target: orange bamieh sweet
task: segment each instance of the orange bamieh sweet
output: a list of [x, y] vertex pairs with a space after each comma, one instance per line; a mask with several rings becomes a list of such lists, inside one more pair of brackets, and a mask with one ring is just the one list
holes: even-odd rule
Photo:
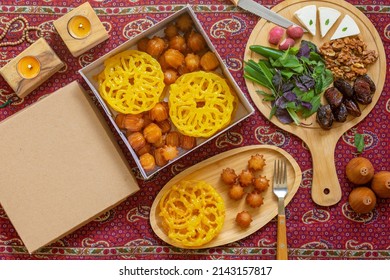
[[195, 137], [209, 137], [225, 127], [231, 122], [232, 115], [234, 110], [235, 98], [230, 89], [225, 79], [212, 72], [196, 71], [197, 72], [188, 73], [181, 76], [170, 86], [169, 99], [169, 112], [171, 120], [179, 131], [183, 134]]
[[184, 247], [199, 247], [209, 242], [217, 236], [221, 230], [225, 219], [225, 207], [223, 199], [219, 194], [211, 185], [204, 181], [192, 180], [182, 181], [175, 184], [166, 191], [159, 202], [159, 215], [162, 219], [162, 225], [169, 238], [178, 244]]
[[98, 76], [99, 92], [102, 97], [112, 108], [118, 112], [126, 114], [138, 114], [150, 110], [159, 102], [165, 86], [164, 81], [164, 75], [158, 61], [148, 54], [137, 50], [126, 50], [109, 58], [104, 61], [105, 68]]

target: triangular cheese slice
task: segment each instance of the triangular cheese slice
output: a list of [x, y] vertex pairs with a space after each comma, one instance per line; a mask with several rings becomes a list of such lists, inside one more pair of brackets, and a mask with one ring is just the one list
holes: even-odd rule
[[348, 15], [346, 15], [343, 19], [335, 32], [331, 38], [331, 40], [333, 40], [350, 36], [352, 36], [356, 35], [360, 33], [360, 30], [358, 26], [354, 20]]
[[308, 31], [314, 36], [316, 35], [316, 22], [317, 10], [316, 5], [309, 5], [297, 10], [294, 14], [294, 16], [298, 19], [301, 24], [305, 26]]
[[335, 23], [340, 16], [342, 14], [337, 10], [332, 8], [326, 7], [319, 7], [318, 10], [319, 15], [320, 27], [321, 37], [324, 37]]

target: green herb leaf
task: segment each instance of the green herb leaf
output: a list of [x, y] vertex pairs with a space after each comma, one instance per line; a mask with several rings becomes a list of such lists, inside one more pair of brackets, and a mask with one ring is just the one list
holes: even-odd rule
[[289, 80], [293, 77], [292, 76], [296, 74], [295, 72], [290, 70], [291, 69], [283, 69], [281, 70], [280, 71], [281, 75], [286, 79]]
[[267, 88], [268, 88], [268, 84], [261, 79], [253, 77], [253, 76], [246, 74], [244, 74], [244, 76], [245, 78], [261, 85]]
[[270, 113], [269, 119], [273, 119], [272, 118], [275, 114], [277, 109], [276, 106], [273, 106]]
[[[301, 70], [302, 71], [303, 69], [303, 68], [299, 60], [295, 55], [287, 54], [281, 57], [270, 64], [274, 67], [284, 68], [288, 68], [294, 70], [296, 73], [295, 69]], [[301, 72], [297, 72], [300, 73], [302, 73]]]
[[299, 117], [298, 116], [295, 111], [291, 108], [287, 108], [287, 110], [289, 114], [293, 120], [296, 125], [299, 125], [300, 123]]
[[271, 101], [275, 100], [275, 95], [273, 94], [268, 93], [262, 90], [257, 90], [257, 92], [256, 90], [257, 94], [264, 96], [263, 100], [266, 101]]
[[313, 90], [309, 90], [309, 91], [303, 94], [302, 93], [301, 101], [307, 102], [311, 102], [311, 101], [314, 97], [314, 92]]
[[362, 153], [364, 149], [364, 135], [357, 133], [355, 133], [354, 140], [355, 147], [357, 148], [358, 153]]
[[273, 86], [265, 76], [258, 64], [252, 60], [246, 62], [244, 67], [244, 71], [245, 71], [244, 77], [249, 79], [255, 82], [260, 84], [265, 87], [269, 89], [274, 89]]
[[345, 32], [348, 28], [349, 27], [346, 27], [342, 28], [342, 31]]
[[323, 62], [324, 60], [321, 56], [321, 55], [315, 52], [310, 52], [310, 56], [309, 57], [310, 61], [315, 62], [321, 62], [319, 61]]
[[325, 22], [325, 25], [329, 25], [330, 21], [328, 18]]
[[310, 20], [309, 23], [309, 25], [313, 25], [313, 20]]
[[312, 105], [312, 109], [310, 110], [306, 109], [302, 110], [302, 116], [303, 118], [307, 118], [316, 113], [318, 109], [321, 105], [321, 96], [319, 95], [317, 95], [313, 97], [310, 102]]
[[264, 61], [260, 60], [258, 63], [258, 65], [260, 69], [264, 75], [264, 76], [267, 80], [267, 81], [272, 89], [274, 89], [273, 83], [272, 82], [273, 74], [269, 69]]
[[[263, 97], [262, 101], [266, 101], [271, 102], [284, 95], [289, 96], [289, 102], [287, 99], [282, 102], [274, 102], [269, 117], [271, 119], [279, 109], [286, 109], [295, 124], [300, 126], [301, 122], [300, 119], [309, 117], [316, 113], [321, 104], [322, 92], [332, 84], [333, 80], [332, 72], [326, 68], [325, 61], [317, 51], [317, 46], [309, 41], [308, 44], [311, 52], [303, 52], [304, 48], [293, 47], [283, 52], [278, 51], [278, 56], [270, 56], [257, 62], [250, 60], [244, 64], [244, 77], [267, 88], [269, 91], [258, 90], [256, 93]], [[290, 90], [295, 94], [296, 98], [291, 98]]]

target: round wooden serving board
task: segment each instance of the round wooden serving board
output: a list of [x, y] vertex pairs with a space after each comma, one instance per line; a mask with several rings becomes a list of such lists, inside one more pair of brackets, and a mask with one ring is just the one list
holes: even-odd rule
[[[299, 166], [292, 156], [282, 149], [274, 146], [264, 145], [256, 145], [233, 149], [210, 158], [187, 169], [169, 181], [162, 189], [155, 199], [151, 208], [150, 215], [150, 222], [152, 228], [159, 238], [168, 243], [177, 247], [186, 248], [170, 240], [164, 231], [161, 225], [162, 221], [159, 215], [159, 202], [164, 193], [173, 185], [182, 180], [203, 180], [210, 184], [214, 187], [224, 200], [226, 211], [225, 221], [222, 229], [218, 236], [210, 242], [200, 247], [192, 247], [187, 249], [196, 249], [207, 248], [224, 245], [241, 239], [253, 233], [265, 225], [277, 215], [277, 197], [272, 193], [273, 164], [276, 159], [285, 159], [287, 164], [288, 184], [288, 194], [285, 201], [286, 206], [289, 203], [297, 191], [302, 179], [302, 174]], [[270, 187], [263, 193], [264, 199], [264, 204], [258, 208], [252, 208], [247, 205], [245, 201], [245, 197], [238, 201], [234, 201], [229, 197], [228, 192], [229, 187], [221, 181], [220, 177], [222, 170], [228, 167], [234, 169], [238, 175], [243, 170], [247, 168], [247, 163], [251, 156], [258, 153], [262, 154], [266, 161], [266, 165], [261, 172], [255, 174], [265, 176], [270, 180]], [[235, 220], [236, 214], [244, 210], [246, 210], [251, 213], [253, 220], [248, 229], [242, 229], [236, 224]], [[247, 187], [246, 193], [250, 191], [252, 187]]]
[[[311, 41], [319, 47], [325, 42], [329, 41], [334, 32], [344, 16], [348, 14], [355, 20], [361, 32], [359, 36], [364, 40], [367, 45], [368, 49], [377, 51], [379, 55], [378, 61], [368, 67], [368, 75], [372, 78], [376, 85], [377, 89], [373, 97], [372, 103], [364, 107], [361, 107], [362, 115], [356, 118], [350, 116], [345, 123], [334, 122], [332, 128], [328, 131], [320, 128], [315, 119], [315, 115], [303, 122], [311, 124], [310, 126], [299, 126], [281, 123], [275, 116], [270, 121], [282, 129], [296, 135], [305, 142], [311, 153], [313, 164], [312, 198], [315, 203], [322, 206], [328, 206], [336, 204], [341, 198], [341, 190], [336, 171], [334, 158], [335, 148], [340, 137], [348, 130], [364, 119], [374, 107], [379, 98], [383, 88], [386, 74], [386, 57], [381, 39], [377, 31], [370, 21], [365, 15], [352, 5], [344, 1], [329, 1], [325, 0], [321, 1], [297, 1], [287, 0], [275, 6], [272, 10], [293, 21], [299, 24], [298, 20], [293, 16], [294, 12], [305, 6], [314, 4], [318, 7], [330, 7], [336, 9], [341, 12], [341, 15], [335, 24], [324, 38], [320, 37], [319, 23], [317, 18], [317, 29], [316, 36], [313, 36], [309, 33], [305, 33], [302, 39]], [[249, 46], [254, 45], [272, 46], [268, 43], [268, 36], [270, 29], [276, 25], [263, 19], [261, 19], [254, 28], [248, 41], [245, 52], [244, 59], [246, 61], [251, 60], [258, 61], [261, 56], [256, 54], [249, 50]], [[262, 96], [258, 95], [256, 91], [260, 89], [269, 91], [246, 79], [246, 84], [251, 97], [254, 103], [260, 111], [265, 117], [269, 118], [271, 107], [269, 102], [262, 102]]]

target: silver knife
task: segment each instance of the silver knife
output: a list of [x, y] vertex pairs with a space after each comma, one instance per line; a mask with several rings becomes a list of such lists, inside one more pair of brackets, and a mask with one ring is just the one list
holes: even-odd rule
[[[297, 25], [297, 24], [289, 20], [278, 14], [258, 3], [252, 0], [230, 0], [234, 5], [238, 6], [243, 9], [248, 11], [261, 17], [282, 27], [287, 28], [292, 25]], [[308, 31], [303, 28], [304, 32]]]

